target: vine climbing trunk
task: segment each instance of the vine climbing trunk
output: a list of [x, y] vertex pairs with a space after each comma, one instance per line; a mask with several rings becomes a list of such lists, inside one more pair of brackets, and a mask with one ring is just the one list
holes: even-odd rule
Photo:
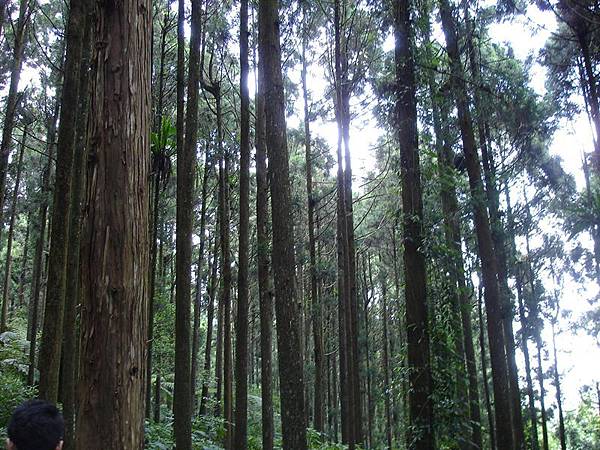
[[489, 218], [485, 204], [480, 165], [473, 129], [463, 68], [459, 52], [456, 26], [448, 0], [439, 0], [443, 31], [446, 38], [447, 49], [451, 62], [452, 87], [457, 108], [466, 166], [468, 174], [477, 240], [478, 251], [482, 267], [482, 279], [485, 290], [485, 298], [488, 334], [495, 404], [495, 418], [498, 448], [504, 450], [514, 450], [513, 442], [508, 371], [502, 324], [502, 305], [498, 283], [498, 273]]
[[423, 210], [420, 165], [418, 143], [416, 89], [413, 49], [413, 31], [410, 16], [412, 7], [410, 0], [398, 0], [395, 5], [395, 18], [396, 124], [401, 160], [404, 267], [406, 315], [409, 391], [409, 416], [410, 426], [407, 436], [408, 446], [417, 450], [434, 449], [432, 385], [427, 296], [427, 282], [425, 258], [422, 252], [423, 242]]

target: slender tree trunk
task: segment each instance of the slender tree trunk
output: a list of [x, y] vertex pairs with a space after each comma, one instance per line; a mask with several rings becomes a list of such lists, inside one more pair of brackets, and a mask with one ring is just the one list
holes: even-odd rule
[[459, 53], [456, 28], [448, 0], [440, 0], [440, 12], [448, 50], [451, 61], [452, 79], [468, 175], [472, 201], [479, 254], [482, 265], [482, 276], [485, 289], [485, 300], [488, 319], [487, 323], [490, 348], [495, 405], [495, 415], [498, 447], [503, 450], [513, 450], [513, 444], [511, 420], [510, 395], [504, 338], [502, 326], [502, 305], [497, 278], [498, 273], [489, 219], [485, 205], [480, 166], [473, 130], [462, 66]]
[[145, 395], [149, 245], [149, 167], [150, 141], [151, 5], [149, 1], [126, 1], [119, 3], [96, 3], [96, 21], [93, 65], [95, 69], [91, 100], [90, 121], [90, 161], [87, 174], [87, 190], [89, 194], [85, 209], [85, 231], [82, 235], [81, 262], [81, 288], [83, 301], [81, 332], [81, 375], [79, 379], [76, 448], [95, 450], [114, 448], [139, 450], [143, 448], [144, 403]]
[[419, 450], [434, 449], [432, 388], [426, 282], [426, 270], [425, 259], [421, 249], [423, 244], [423, 209], [418, 145], [415, 74], [412, 45], [413, 39], [412, 24], [410, 18], [411, 5], [409, 0], [400, 0], [396, 3], [395, 32], [396, 49], [395, 54], [397, 95], [396, 100], [396, 119], [401, 156], [402, 195], [404, 243], [404, 267], [407, 341], [409, 376], [409, 408], [410, 426], [407, 438], [409, 447]]
[[540, 404], [542, 424], [542, 436], [543, 450], [549, 450], [549, 442], [547, 424], [547, 414], [545, 406], [545, 397], [546, 393], [544, 385], [544, 377], [541, 353], [542, 353], [542, 348], [541, 339], [538, 337], [536, 337], [537, 353], [537, 361], [538, 365], [537, 370], [538, 380], [540, 387]]
[[74, 450], [74, 435], [76, 395], [75, 388], [78, 374], [77, 370], [79, 349], [78, 342], [79, 324], [77, 313], [80, 302], [79, 276], [80, 256], [82, 203], [84, 195], [85, 177], [85, 171], [88, 154], [87, 137], [87, 127], [89, 104], [89, 71], [91, 52], [91, 33], [92, 23], [91, 4], [86, 0], [83, 12], [85, 19], [82, 55], [79, 76], [79, 87], [80, 91], [77, 117], [76, 122], [76, 140], [73, 164], [73, 172], [71, 200], [69, 217], [70, 221], [67, 254], [66, 286], [63, 337], [61, 388], [63, 395], [63, 415], [65, 420], [64, 450]]
[[[475, 87], [473, 95], [479, 141], [481, 149], [486, 191], [490, 213], [491, 228], [498, 268], [498, 279], [502, 304], [502, 314], [505, 346], [506, 350], [511, 406], [511, 416], [514, 444], [515, 449], [523, 449], [525, 444], [517, 366], [515, 356], [515, 342], [513, 328], [514, 313], [508, 281], [508, 265], [506, 251], [506, 238], [501, 222], [499, 206], [499, 194], [496, 182], [493, 157], [490, 143], [487, 139], [489, 127], [484, 118], [486, 113], [484, 108], [479, 89]], [[466, 40], [471, 73], [476, 86], [481, 85], [481, 74], [480, 63], [477, 58], [473, 41], [473, 31], [468, 9], [469, 4], [465, 3]]]
[[211, 272], [209, 284], [207, 291], [208, 300], [207, 315], [207, 328], [204, 358], [204, 371], [199, 413], [201, 416], [206, 415], [207, 407], [207, 403], [209, 399], [208, 392], [209, 382], [208, 377], [210, 376], [211, 366], [212, 344], [214, 316], [214, 305], [218, 282], [217, 275], [219, 248], [219, 241], [215, 235], [213, 246], [213, 252], [211, 264]]
[[83, 32], [85, 28], [86, 11], [82, 2], [78, 0], [71, 0], [70, 4], [66, 38], [66, 51], [61, 106], [61, 112], [58, 131], [57, 154], [48, 271], [48, 283], [46, 289], [46, 300], [40, 354], [40, 376], [39, 397], [55, 403], [58, 398], [60, 363], [61, 362], [66, 288], [66, 278], [70, 217], [73, 163], [76, 134], [80, 85], [80, 73], [83, 50]]
[[388, 333], [388, 320], [387, 297], [386, 281], [382, 278], [381, 288], [383, 315], [383, 359], [384, 381], [384, 386], [385, 416], [386, 423], [385, 427], [385, 431], [387, 443], [387, 447], [389, 450], [393, 449], [391, 415], [390, 400], [390, 394], [391, 390], [389, 372], [389, 359], [388, 344], [389, 340]]
[[[479, 401], [479, 394], [471, 318], [472, 310], [466, 284], [461, 246], [462, 238], [460, 226], [460, 215], [454, 179], [447, 176], [452, 170], [455, 156], [448, 138], [449, 134], [448, 114], [446, 104], [440, 109], [434, 100], [433, 91], [434, 82], [430, 79], [430, 88], [432, 92], [433, 115], [440, 174], [440, 193], [444, 220], [445, 236], [447, 244], [453, 255], [450, 267], [452, 286], [455, 291], [453, 301], [458, 309], [462, 327], [458, 337], [463, 343], [456, 346], [466, 362], [466, 374], [468, 378], [469, 415], [471, 426], [471, 439], [467, 445], [474, 449], [482, 449], [481, 426], [481, 415]], [[458, 376], [464, 373], [464, 362], [461, 361], [461, 369]]]
[[193, 0], [192, 5], [191, 29], [187, 102], [187, 108], [185, 120], [185, 134], [182, 148], [178, 146], [177, 169], [177, 188], [176, 283], [175, 363], [174, 404], [174, 431], [177, 450], [192, 450], [191, 433], [192, 401], [190, 329], [191, 285], [191, 273], [194, 189], [196, 166], [196, 152], [198, 128], [198, 104], [200, 84], [200, 62], [202, 11], [202, 0]]
[[296, 303], [294, 233], [291, 211], [291, 199], [283, 82], [281, 63], [281, 52], [279, 30], [279, 1], [259, 0], [259, 54], [264, 63], [265, 114], [266, 118], [266, 141], [269, 160], [269, 175], [271, 183], [273, 235], [273, 251], [272, 255], [275, 286], [277, 339], [278, 348], [283, 447], [296, 450], [305, 450], [307, 446], [305, 420], [303, 365], [301, 354], [299, 328], [299, 309]]
[[156, 289], [156, 271], [157, 249], [157, 239], [160, 214], [159, 210], [160, 204], [160, 176], [158, 172], [153, 173], [153, 185], [152, 222], [150, 268], [150, 279], [148, 309], [148, 348], [146, 370], [146, 388], [145, 415], [148, 420], [151, 413], [152, 369], [154, 353], [154, 308], [155, 310], [154, 300]]
[[[12, 135], [15, 122], [17, 108], [22, 96], [18, 92], [18, 88], [24, 56], [23, 55], [26, 42], [27, 31], [32, 11], [29, 0], [19, 0], [19, 15], [14, 32], [14, 41], [12, 55], [12, 62], [9, 89], [4, 108], [5, 111], [2, 132], [2, 139], [0, 142], [0, 223], [3, 223], [3, 214], [9, 158], [11, 151]], [[2, 9], [4, 11], [6, 7], [6, 3]], [[0, 21], [0, 30], [2, 24]]]
[[482, 303], [482, 290], [480, 286], [478, 298], [478, 309], [479, 331], [479, 340], [481, 360], [482, 374], [486, 409], [488, 420], [490, 447], [491, 450], [495, 450], [497, 448], [496, 443], [496, 432], [494, 424], [494, 417], [491, 405], [490, 393], [488, 381], [486, 355], [484, 321]]
[[[230, 222], [229, 175], [230, 158], [223, 146], [223, 123], [220, 84], [212, 84], [212, 92], [216, 100], [217, 134], [219, 158], [219, 217], [220, 233], [221, 269], [220, 322], [220, 338], [222, 342], [221, 349], [217, 346], [217, 368], [218, 372], [217, 391], [218, 404], [220, 402], [219, 377], [222, 381], [223, 407], [223, 416], [225, 420], [225, 448], [230, 450], [232, 445], [232, 415], [233, 411], [232, 404], [232, 356], [231, 333], [231, 293], [232, 275], [230, 259]], [[221, 355], [222, 359], [218, 360]]]
[[310, 287], [312, 307], [313, 336], [315, 369], [314, 392], [314, 429], [319, 432], [324, 432], [324, 408], [325, 404], [324, 387], [324, 371], [322, 317], [321, 301], [318, 295], [318, 275], [316, 261], [316, 253], [314, 213], [316, 201], [313, 191], [313, 174], [312, 162], [313, 158], [310, 125], [310, 118], [308, 98], [306, 49], [308, 45], [307, 13], [306, 8], [303, 12], [302, 51], [302, 88], [304, 104], [304, 140], [305, 148], [308, 224], [310, 268]]
[[[197, 407], [197, 398], [196, 393], [198, 373], [198, 356], [200, 345], [200, 313], [202, 301], [202, 285], [204, 265], [204, 259], [206, 236], [206, 217], [208, 194], [208, 182], [212, 164], [212, 159], [208, 153], [208, 144], [206, 149], [204, 169], [202, 177], [200, 222], [199, 233], [200, 238], [198, 254], [196, 286], [194, 304], [194, 311], [192, 337], [192, 350], [191, 373], [192, 398], [193, 412]], [[211, 328], [212, 335], [212, 323], [208, 323]]]
[[525, 310], [522, 298], [522, 276], [517, 274], [516, 279], [518, 303], [519, 307], [519, 313], [521, 325], [521, 338], [522, 350], [524, 355], [525, 365], [525, 371], [527, 388], [529, 403], [529, 411], [531, 426], [531, 446], [532, 450], [539, 450], [539, 445], [537, 425], [537, 414], [535, 406], [535, 398], [531, 373], [531, 363], [527, 341], [528, 333], [528, 329], [525, 316]]
[[[219, 231], [220, 267], [220, 279], [219, 296], [217, 316], [217, 326], [215, 368], [216, 389], [215, 394], [215, 406], [214, 415], [218, 417], [222, 415], [223, 378], [223, 351], [224, 307], [222, 286], [223, 280], [222, 252], [221, 247], [222, 240], [220, 235], [222, 231]], [[219, 175], [219, 187], [221, 182], [220, 179], [221, 175]], [[219, 224], [219, 230], [223, 226]]]
[[352, 172], [349, 140], [350, 122], [350, 99], [352, 90], [348, 72], [348, 45], [345, 33], [348, 6], [346, 0], [335, 0], [334, 6], [335, 46], [334, 52], [335, 64], [335, 105], [340, 141], [339, 145], [343, 147], [343, 164], [341, 155], [338, 159], [338, 165], [343, 165], [341, 176], [340, 187], [344, 195], [340, 195], [342, 220], [341, 225], [344, 229], [342, 244], [344, 252], [344, 266], [342, 271], [344, 287], [344, 294], [345, 340], [346, 391], [348, 414], [347, 426], [348, 442], [352, 450], [357, 443], [361, 443], [363, 439], [360, 368], [360, 358], [358, 344], [358, 298], [356, 284], [356, 255], [354, 233], [352, 190]]
[[249, 281], [248, 277], [249, 263], [249, 195], [250, 173], [250, 114], [248, 76], [249, 71], [248, 52], [248, 0], [241, 0], [240, 5], [240, 95], [241, 99], [240, 108], [240, 167], [239, 208], [238, 293], [236, 329], [236, 358], [235, 377], [236, 381], [234, 446], [231, 448], [240, 449], [246, 448], [248, 444], [247, 430], [248, 414], [248, 327], [249, 301]]
[[341, 7], [340, 0], [335, 0], [334, 5], [335, 45], [334, 51], [335, 65], [335, 112], [338, 129], [337, 160], [337, 252], [338, 315], [339, 367], [340, 410], [342, 442], [350, 445], [350, 449], [353, 450], [354, 442], [355, 420], [353, 408], [353, 387], [351, 346], [349, 342], [352, 331], [350, 327], [350, 314], [348, 276], [348, 247], [346, 205], [346, 192], [344, 180], [343, 157], [342, 148], [343, 142], [344, 126], [341, 88], [342, 78], [342, 40]]
[[262, 415], [262, 450], [273, 450], [274, 432], [272, 386], [272, 350], [273, 292], [270, 284], [269, 273], [269, 265], [270, 255], [268, 237], [268, 187], [266, 153], [266, 127], [265, 104], [264, 63], [264, 54], [261, 54], [258, 66], [258, 86], [256, 100], [256, 186], [257, 262], [260, 320], [261, 385]]
[[[521, 345], [524, 356], [526, 381], [528, 397], [528, 404], [531, 427], [531, 441], [530, 445], [533, 450], [539, 450], [539, 443], [537, 425], [537, 414], [535, 406], [535, 397], [531, 373], [531, 360], [528, 346], [529, 328], [527, 322], [523, 300], [523, 277], [522, 268], [517, 266], [515, 269], [515, 280], [521, 327]], [[515, 227], [509, 191], [507, 185], [504, 190], [507, 208], [507, 217], [508, 229], [511, 237], [509, 241], [510, 244], [509, 249], [511, 258], [514, 258], [516, 253], [515, 232]]]
[[556, 320], [551, 322], [552, 326], [552, 333], [553, 351], [554, 365], [553, 369], [554, 381], [556, 392], [556, 399], [558, 408], [559, 428], [559, 437], [561, 448], [561, 450], [567, 450], [566, 444], [565, 427], [562, 402], [561, 384], [558, 366], [557, 350], [556, 345], [556, 337], [555, 324]]
[[23, 247], [23, 252], [21, 260], [21, 268], [19, 276], [18, 288], [17, 297], [17, 303], [20, 307], [24, 305], [25, 289], [25, 281], [27, 270], [29, 254], [29, 248], [31, 232], [32, 223], [31, 215], [33, 214], [29, 210], [27, 217], [27, 224], [25, 237]]
[[11, 205], [11, 215], [7, 240], [6, 256], [4, 272], [2, 298], [2, 308], [0, 322], [0, 333], [6, 331], [7, 327], [8, 311], [10, 291], [12, 264], [12, 246], [15, 222], [17, 215], [18, 197], [22, 168], [23, 159], [29, 125], [25, 125], [23, 130], [17, 162], [15, 184], [13, 190]]
[[[369, 305], [372, 299], [369, 293], [369, 289], [374, 290], [372, 279], [371, 262], [371, 255], [363, 256], [362, 274], [363, 272], [363, 299], [364, 309], [365, 343], [365, 358], [367, 375], [366, 380], [366, 395], [367, 419], [368, 431], [367, 435], [369, 448], [373, 446], [373, 435], [374, 413], [375, 405], [373, 401], [372, 380], [370, 361], [371, 352], [370, 345]], [[383, 369], [387, 372], [390, 368], [386, 365]], [[369, 264], [364, 263], [366, 258]], [[390, 393], [393, 391], [390, 385]], [[367, 280], [367, 271], [369, 276]], [[389, 357], [385, 360], [389, 361]]]
[[[146, 384], [146, 397], [145, 414], [147, 419], [150, 419], [152, 412], [151, 391], [152, 393], [152, 373], [154, 338], [154, 311], [155, 307], [154, 300], [156, 289], [157, 241], [160, 214], [159, 209], [161, 174], [157, 167], [152, 167], [154, 185], [153, 189], [152, 220], [151, 248], [150, 281], [148, 312], [149, 323], [148, 328], [148, 348]], [[169, 26], [170, 12], [163, 16], [163, 24], [161, 28], [160, 51], [160, 56], [158, 74], [158, 86], [156, 111], [153, 128], [155, 133], [162, 134], [163, 108], [164, 84], [164, 69], [166, 53], [166, 39]], [[160, 417], [160, 409], [158, 408], [158, 417]]]
[[40, 314], [40, 297], [42, 274], [44, 270], [44, 253], [46, 232], [50, 186], [50, 182], [52, 167], [52, 157], [54, 153], [54, 146], [60, 103], [55, 99], [54, 110], [47, 127], [47, 134], [46, 138], [47, 146], [48, 160], [42, 176], [42, 200], [38, 209], [37, 221], [39, 228], [36, 240], [32, 279], [32, 291], [30, 299], [30, 318], [29, 335], [30, 343], [28, 377], [28, 385], [33, 386], [35, 377], [35, 360], [39, 318]]

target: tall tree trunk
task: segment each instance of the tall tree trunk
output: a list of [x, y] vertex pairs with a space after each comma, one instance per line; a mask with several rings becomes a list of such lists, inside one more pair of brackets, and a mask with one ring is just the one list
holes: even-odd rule
[[24, 305], [25, 289], [25, 281], [27, 270], [29, 254], [29, 248], [32, 224], [32, 213], [33, 212], [29, 211], [27, 216], [26, 223], [27, 223], [26, 230], [23, 247], [23, 252], [21, 260], [21, 265], [19, 277], [17, 297], [17, 303], [20, 307]]
[[319, 432], [324, 432], [324, 408], [325, 404], [324, 385], [324, 373], [322, 317], [321, 301], [318, 295], [318, 276], [316, 260], [316, 254], [314, 210], [317, 201], [313, 192], [313, 169], [312, 164], [313, 158], [310, 125], [310, 116], [308, 99], [306, 50], [308, 45], [307, 12], [305, 7], [303, 11], [302, 52], [302, 88], [304, 104], [304, 135], [306, 170], [307, 206], [309, 242], [310, 272], [310, 286], [312, 309], [315, 374], [314, 387], [314, 429]]
[[538, 365], [537, 370], [538, 380], [540, 387], [540, 404], [542, 424], [542, 434], [543, 450], [549, 450], [549, 442], [547, 424], [547, 414], [545, 406], [545, 397], [546, 393], [544, 385], [544, 377], [541, 353], [542, 353], [542, 349], [541, 338], [536, 336], [537, 354], [537, 361]]
[[[202, 178], [201, 197], [200, 199], [201, 205], [199, 235], [200, 237], [196, 273], [197, 271], [194, 305], [194, 310], [192, 336], [191, 387], [191, 391], [193, 410], [195, 412], [197, 405], [197, 397], [196, 393], [197, 385], [200, 341], [200, 314], [202, 302], [202, 285], [205, 253], [206, 231], [206, 219], [208, 192], [208, 182], [212, 164], [212, 157], [209, 156], [208, 143], [206, 148], [204, 168]], [[212, 335], [212, 323], [207, 324], [211, 329]]]
[[212, 342], [214, 317], [214, 305], [218, 282], [217, 275], [219, 248], [219, 240], [215, 235], [213, 246], [213, 252], [211, 264], [211, 272], [209, 284], [207, 291], [208, 300], [207, 315], [207, 327], [203, 368], [204, 370], [199, 412], [200, 415], [206, 415], [207, 410], [209, 379], [211, 368]]
[[490, 449], [493, 450], [497, 449], [496, 442], [496, 430], [494, 424], [494, 416], [491, 404], [490, 392], [489, 388], [487, 370], [485, 336], [483, 311], [482, 304], [482, 289], [480, 286], [478, 297], [478, 309], [479, 331], [479, 340], [481, 360], [482, 373], [484, 392], [486, 410], [488, 421], [490, 445]]
[[28, 129], [28, 124], [26, 124], [23, 130], [16, 168], [16, 173], [15, 184], [13, 190], [11, 205], [11, 214], [7, 241], [6, 256], [4, 272], [2, 298], [2, 307], [0, 321], [0, 333], [6, 331], [7, 325], [11, 278], [12, 264], [12, 246], [15, 222], [17, 216], [18, 196], [22, 171], [22, 167], [24, 152], [26, 144]]
[[[528, 397], [529, 418], [531, 423], [531, 445], [532, 450], [539, 450], [539, 443], [537, 425], [537, 414], [535, 406], [535, 396], [531, 374], [531, 360], [527, 341], [530, 333], [525, 314], [525, 307], [523, 301], [523, 275], [522, 268], [518, 266], [515, 269], [515, 281], [517, 293], [517, 297], [521, 327], [521, 346], [524, 357], [526, 381]], [[510, 257], [514, 259], [516, 254], [515, 229], [514, 219], [508, 186], [505, 186], [504, 190], [507, 208], [507, 224], [510, 235], [509, 245]]]
[[256, 190], [257, 264], [260, 319], [261, 389], [262, 441], [262, 450], [273, 450], [274, 432], [272, 385], [272, 351], [273, 293], [270, 282], [269, 273], [269, 265], [270, 255], [268, 237], [268, 181], [267, 177], [266, 144], [265, 92], [264, 75], [264, 55], [260, 55], [258, 66], [258, 80], [256, 102], [256, 120], [255, 124], [256, 132]]
[[562, 402], [561, 384], [558, 366], [557, 350], [556, 345], [556, 335], [555, 326], [556, 320], [551, 321], [552, 329], [553, 356], [554, 360], [553, 370], [554, 382], [556, 392], [556, 398], [558, 410], [559, 426], [559, 437], [561, 450], [567, 450], [566, 444], [565, 427]]
[[539, 450], [539, 445], [537, 425], [537, 414], [535, 406], [535, 398], [531, 373], [531, 361], [527, 342], [528, 332], [527, 322], [525, 316], [525, 310], [522, 298], [522, 276], [517, 274], [516, 279], [518, 303], [519, 307], [519, 313], [521, 325], [521, 342], [525, 363], [525, 371], [529, 405], [529, 411], [531, 426], [531, 446], [532, 450]]
[[440, 12], [447, 45], [447, 49], [451, 62], [452, 80], [460, 127], [470, 187], [479, 254], [481, 260], [483, 284], [485, 288], [485, 299], [487, 316], [488, 338], [489, 339], [495, 404], [495, 416], [498, 447], [503, 450], [513, 450], [513, 446], [508, 371], [502, 325], [502, 306], [497, 277], [498, 273], [489, 219], [485, 205], [479, 158], [476, 147], [462, 65], [459, 53], [456, 28], [448, 0], [440, 0]]
[[337, 160], [337, 256], [338, 314], [338, 321], [340, 394], [342, 443], [348, 443], [352, 450], [354, 445], [355, 418], [353, 408], [353, 403], [352, 349], [349, 343], [352, 332], [350, 328], [350, 314], [348, 276], [348, 246], [346, 206], [346, 192], [344, 179], [343, 158], [342, 150], [344, 130], [342, 95], [342, 28], [341, 7], [340, 0], [335, 0], [334, 5], [335, 45], [334, 51], [335, 65], [335, 112], [338, 129]]
[[152, 179], [153, 183], [152, 196], [153, 200], [151, 212], [152, 216], [151, 248], [150, 259], [150, 279], [148, 309], [148, 345], [146, 371], [146, 389], [145, 412], [145, 417], [149, 420], [152, 406], [151, 400], [152, 382], [152, 369], [154, 354], [154, 311], [155, 307], [154, 300], [156, 289], [157, 236], [160, 217], [159, 206], [160, 208], [160, 176], [158, 172], [155, 172]]
[[383, 312], [383, 351], [382, 358], [383, 356], [384, 385], [385, 419], [385, 431], [387, 444], [387, 448], [390, 450], [393, 448], [392, 433], [390, 399], [390, 394], [391, 390], [389, 372], [389, 359], [388, 344], [389, 340], [388, 333], [388, 320], [387, 297], [386, 280], [382, 278], [381, 285], [382, 304]]
[[192, 450], [191, 433], [192, 401], [190, 329], [191, 285], [191, 273], [194, 191], [196, 168], [196, 152], [198, 128], [198, 104], [200, 84], [200, 61], [202, 13], [202, 0], [193, 0], [192, 5], [190, 49], [187, 94], [187, 108], [185, 120], [185, 134], [182, 148], [178, 147], [177, 167], [176, 250], [176, 307], [175, 340], [175, 378], [173, 399], [174, 403], [174, 431], [177, 450]]
[[39, 397], [56, 403], [58, 397], [60, 364], [61, 360], [65, 303], [67, 258], [69, 234], [73, 159], [75, 146], [80, 86], [80, 75], [83, 47], [83, 34], [86, 16], [83, 1], [71, 0], [66, 35], [66, 49], [60, 118], [58, 132], [56, 169], [52, 215], [48, 278], [42, 337], [40, 351], [40, 374]]
[[42, 274], [44, 270], [44, 253], [46, 233], [51, 174], [57, 123], [58, 119], [60, 104], [58, 97], [55, 99], [54, 109], [52, 115], [48, 120], [46, 140], [47, 146], [48, 160], [42, 176], [42, 198], [38, 211], [36, 222], [39, 227], [38, 234], [36, 239], [32, 278], [32, 290], [30, 300], [30, 323], [28, 327], [30, 343], [28, 377], [28, 385], [33, 386], [35, 377], [35, 360], [39, 318], [40, 314], [40, 295]]
[[[366, 380], [366, 390], [367, 424], [368, 428], [367, 436], [368, 440], [367, 442], [369, 447], [373, 447], [373, 433], [375, 406], [373, 399], [372, 382], [372, 377], [370, 363], [371, 350], [370, 345], [369, 305], [373, 297], [369, 295], [369, 288], [372, 292], [374, 288], [373, 284], [371, 266], [371, 255], [369, 254], [363, 257], [363, 263], [362, 267], [363, 279], [363, 296], [365, 337], [365, 353], [366, 371], [367, 375]], [[386, 365], [383, 369], [387, 372], [390, 368]], [[390, 357], [386, 357], [385, 360], [389, 362]], [[364, 263], [366, 258], [369, 263]], [[390, 385], [390, 393], [393, 392]], [[369, 275], [367, 280], [367, 271]]]
[[462, 343], [457, 345], [463, 359], [460, 363], [459, 378], [463, 372], [466, 361], [466, 373], [468, 380], [469, 416], [471, 427], [471, 439], [467, 445], [474, 449], [482, 449], [481, 426], [481, 415], [479, 401], [479, 394], [471, 318], [472, 309], [466, 284], [464, 269], [464, 263], [461, 246], [462, 238], [459, 209], [455, 183], [454, 179], [447, 176], [453, 171], [454, 154], [449, 138], [449, 126], [447, 106], [444, 102], [443, 107], [439, 108], [433, 93], [434, 80], [430, 79], [430, 86], [432, 96], [433, 116], [440, 175], [440, 194], [444, 219], [445, 237], [448, 247], [452, 252], [452, 260], [450, 264], [450, 274], [453, 292], [453, 303], [459, 311], [460, 322], [462, 327], [458, 337]]
[[305, 422], [303, 363], [301, 356], [299, 328], [299, 308], [296, 303], [294, 233], [291, 213], [292, 209], [291, 199], [283, 82], [281, 63], [281, 53], [279, 29], [279, 2], [271, 0], [259, 0], [259, 54], [264, 63], [264, 74], [266, 133], [266, 141], [269, 160], [269, 175], [271, 183], [273, 235], [273, 251], [272, 256], [275, 285], [275, 299], [281, 407], [283, 447], [296, 450], [305, 450], [307, 446]]
[[95, 69], [91, 100], [90, 121], [90, 158], [87, 175], [88, 199], [84, 210], [85, 231], [82, 235], [81, 262], [81, 289], [83, 301], [81, 330], [81, 375], [79, 379], [76, 448], [95, 450], [115, 448], [142, 450], [143, 446], [147, 320], [149, 245], [149, 172], [150, 138], [151, 5], [149, 1], [126, 1], [120, 3], [96, 4], [96, 23], [93, 65]]
[[425, 259], [421, 249], [423, 245], [423, 209], [418, 146], [415, 74], [412, 45], [413, 41], [412, 23], [410, 18], [411, 4], [409, 0], [398, 0], [396, 4], [395, 17], [395, 27], [396, 103], [396, 120], [401, 157], [402, 197], [404, 244], [404, 268], [407, 342], [409, 377], [409, 408], [410, 426], [407, 438], [409, 447], [421, 450], [434, 448], [432, 388], [426, 282], [426, 270]]
[[497, 188], [493, 157], [490, 143], [487, 138], [489, 134], [489, 125], [484, 119], [486, 112], [484, 108], [479, 89], [481, 82], [481, 73], [480, 62], [477, 58], [473, 41], [474, 32], [468, 9], [469, 4], [465, 3], [465, 20], [466, 28], [465, 32], [470, 68], [475, 86], [473, 95], [479, 141], [481, 149], [485, 183], [490, 215], [491, 228], [498, 268], [498, 279], [502, 304], [502, 321], [507, 361], [511, 408], [511, 422], [515, 449], [523, 449], [525, 445], [524, 431], [521, 408], [520, 393], [518, 382], [518, 373], [515, 356], [515, 342], [513, 328], [514, 313], [508, 281], [508, 266], [506, 244], [506, 237], [502, 227], [499, 203], [499, 193]]
[[[152, 391], [152, 373], [154, 338], [154, 300], [156, 289], [157, 244], [159, 220], [160, 216], [159, 210], [160, 190], [161, 175], [153, 160], [152, 165], [154, 186], [152, 194], [153, 198], [153, 202], [151, 211], [152, 215], [151, 251], [149, 301], [148, 304], [148, 346], [146, 374], [146, 396], [145, 415], [147, 419], [150, 419], [152, 411], [151, 393]], [[160, 53], [158, 73], [158, 87], [156, 112], [154, 119], [153, 131], [158, 134], [162, 133], [163, 109], [164, 83], [164, 69], [166, 53], [166, 38], [169, 27], [170, 15], [169, 11], [163, 18], [163, 24], [161, 28], [160, 49]], [[157, 149], [161, 151], [165, 149]]]
[[237, 316], [236, 323], [236, 365], [235, 369], [236, 389], [234, 448], [239, 449], [247, 448], [248, 443], [247, 431], [248, 413], [248, 340], [249, 288], [248, 272], [249, 268], [249, 195], [250, 173], [250, 105], [248, 79], [249, 68], [248, 57], [248, 0], [241, 0], [240, 6], [240, 148], [239, 225], [238, 278]]
[[217, 343], [217, 407], [220, 412], [220, 401], [221, 393], [219, 389], [219, 377], [221, 381], [223, 400], [223, 416], [225, 420], [225, 449], [230, 450], [232, 443], [232, 388], [232, 356], [231, 333], [231, 295], [232, 275], [230, 259], [230, 215], [229, 182], [230, 158], [223, 144], [223, 120], [221, 91], [219, 83], [213, 83], [211, 89], [216, 102], [217, 134], [219, 161], [219, 214], [221, 273], [221, 291], [219, 309], [219, 322], [218, 339], [223, 341]]
[[2, 139], [0, 142], [0, 223], [3, 223], [3, 214], [9, 158], [11, 151], [12, 136], [15, 122], [17, 108], [22, 96], [18, 92], [18, 88], [24, 56], [23, 55], [26, 42], [26, 37], [32, 11], [31, 5], [29, 0], [19, 0], [19, 14], [16, 26], [14, 32], [14, 42], [12, 52], [12, 62], [9, 89], [4, 108], [5, 109], [3, 126], [2, 131]]
[[335, 106], [339, 137], [339, 145], [343, 147], [343, 163], [341, 158], [342, 148], [339, 152], [338, 165], [343, 167], [340, 175], [339, 188], [344, 193], [338, 192], [342, 220], [339, 225], [344, 228], [340, 242], [343, 247], [343, 266], [342, 270], [344, 287], [342, 301], [345, 302], [344, 311], [345, 322], [344, 326], [346, 379], [345, 397], [347, 397], [347, 438], [351, 449], [363, 440], [361, 383], [360, 376], [360, 361], [358, 343], [358, 298], [356, 284], [356, 255], [354, 233], [352, 190], [352, 174], [350, 150], [350, 111], [351, 83], [349, 79], [348, 54], [348, 43], [345, 35], [348, 6], [346, 0], [335, 0], [334, 8], [335, 46], [334, 50], [335, 66], [334, 72], [335, 80]]
[[82, 55], [79, 76], [79, 87], [80, 91], [76, 124], [76, 140], [73, 164], [73, 172], [71, 200], [69, 217], [70, 221], [67, 254], [67, 265], [64, 322], [63, 333], [61, 389], [63, 396], [63, 414], [65, 421], [64, 450], [74, 450], [74, 435], [76, 394], [75, 387], [77, 380], [78, 355], [79, 351], [78, 341], [79, 323], [77, 319], [77, 312], [80, 301], [79, 278], [80, 256], [82, 204], [84, 194], [83, 190], [85, 185], [85, 171], [88, 154], [87, 137], [87, 126], [89, 106], [89, 71], [91, 51], [91, 33], [92, 23], [91, 4], [87, 1], [83, 3], [85, 22]]

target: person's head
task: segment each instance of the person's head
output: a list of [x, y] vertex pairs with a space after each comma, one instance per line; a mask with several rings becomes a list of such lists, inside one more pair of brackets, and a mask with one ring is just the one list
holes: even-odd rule
[[64, 423], [62, 415], [54, 405], [48, 402], [41, 400], [31, 400], [24, 403], [15, 409], [9, 423], [7, 430], [8, 437], [7, 442], [7, 450], [61, 450], [63, 445]]

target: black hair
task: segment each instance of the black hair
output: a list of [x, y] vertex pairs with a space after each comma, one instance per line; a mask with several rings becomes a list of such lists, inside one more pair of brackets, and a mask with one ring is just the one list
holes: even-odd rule
[[51, 403], [41, 400], [31, 400], [22, 404], [18, 407], [14, 411], [7, 428], [7, 433], [9, 438], [18, 450], [54, 450], [63, 438], [64, 432], [64, 421], [62, 416], [58, 409]]

